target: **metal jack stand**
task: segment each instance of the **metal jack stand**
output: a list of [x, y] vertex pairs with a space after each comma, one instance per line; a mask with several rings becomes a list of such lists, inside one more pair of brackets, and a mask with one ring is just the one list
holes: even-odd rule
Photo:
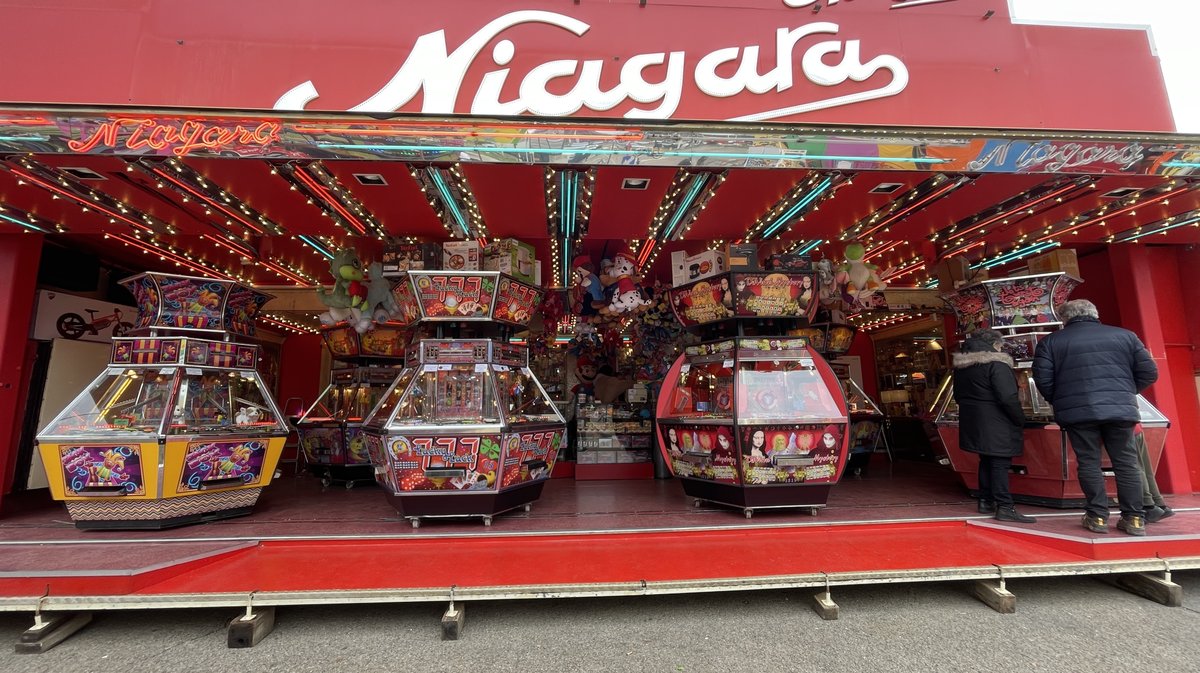
[[1160, 559], [1164, 565], [1161, 577], [1150, 573], [1121, 574], [1105, 577], [1105, 581], [1117, 587], [1169, 607], [1182, 607], [1183, 587], [1172, 582], [1170, 562], [1165, 559]]
[[824, 620], [830, 621], [839, 619], [839, 606], [831, 600], [829, 575], [823, 572], [825, 579], [825, 591], [821, 594], [814, 595], [813, 610]]
[[972, 592], [975, 597], [996, 611], [1002, 614], [1012, 614], [1016, 612], [1016, 596], [1006, 589], [1003, 568], [997, 565], [999, 576], [998, 581], [990, 580], [979, 580], [974, 583]]
[[448, 609], [441, 618], [442, 640], [458, 640], [464, 627], [465, 613], [464, 614], [465, 606], [461, 605], [456, 607], [454, 600], [454, 594], [456, 586], [450, 586], [450, 601]]
[[86, 626], [92, 619], [91, 613], [57, 613], [43, 616], [42, 606], [50, 591], [47, 587], [47, 592], [39, 598], [35, 607], [34, 625], [20, 635], [13, 651], [18, 654], [37, 654], [49, 650]]
[[264, 638], [272, 632], [275, 624], [275, 607], [263, 607], [255, 611], [252, 604], [254, 592], [248, 595], [245, 614], [235, 618], [229, 623], [227, 633], [227, 647], [232, 648], [247, 648], [255, 646]]

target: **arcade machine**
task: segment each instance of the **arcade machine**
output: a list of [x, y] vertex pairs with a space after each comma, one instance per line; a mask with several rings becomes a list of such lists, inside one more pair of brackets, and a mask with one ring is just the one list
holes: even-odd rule
[[[419, 321], [436, 326], [442, 338], [420, 339], [409, 349], [405, 365], [364, 423], [364, 436], [378, 479], [394, 507], [417, 528], [424, 518], [480, 517], [487, 526], [495, 515], [518, 508], [530, 509], [550, 474], [565, 436], [565, 421], [529, 367], [527, 348], [506, 343], [511, 327], [524, 327], [541, 301], [542, 290], [496, 272], [458, 272], [412, 271], [399, 279], [394, 293], [399, 302], [413, 301], [419, 308]], [[478, 334], [497, 331], [500, 338], [446, 337], [451, 329]]]
[[[1027, 420], [1024, 432], [1024, 453], [1013, 460], [1010, 489], [1016, 502], [1059, 508], [1078, 508], [1086, 504], [1077, 480], [1077, 464], [1066, 433], [1053, 422], [1053, 410], [1037, 390], [1032, 377], [1033, 354], [1038, 340], [1062, 324], [1053, 308], [1063, 303], [1081, 281], [1060, 272], [985, 281], [961, 288], [954, 294], [943, 297], [955, 311], [962, 334], [989, 327], [1002, 332], [1005, 337], [1004, 351], [1014, 358], [1020, 400]], [[933, 409], [935, 426], [952, 467], [972, 494], [978, 490], [978, 457], [959, 448], [958, 413], [951, 379], [947, 378], [940, 387]], [[1141, 415], [1141, 422], [1151, 463], [1156, 466], [1162, 454], [1169, 425], [1168, 419], [1140, 394], [1137, 399]], [[1103, 467], [1109, 492], [1114, 493], [1116, 488], [1111, 467], [1105, 456]]]
[[[671, 303], [684, 327], [708, 329], [710, 335], [728, 331], [739, 334], [688, 347], [666, 374], [657, 408], [660, 447], [666, 462], [698, 507], [704, 501], [740, 508], [748, 519], [756, 509], [805, 507], [813, 514], [823, 506], [844, 468], [849, 441], [848, 412], [842, 388], [830, 366], [805, 337], [779, 336], [810, 318], [816, 303], [802, 290], [813, 283], [810, 275], [798, 273], [732, 273], [671, 289]], [[744, 336], [750, 330], [765, 332], [757, 336]], [[736, 294], [722, 289], [737, 288]]]
[[857, 330], [853, 325], [840, 323], [822, 323], [791, 331], [791, 335], [808, 337], [810, 346], [829, 361], [842, 387], [850, 418], [850, 453], [846, 468], [848, 473], [857, 476], [865, 476], [871, 456], [882, 443], [890, 460], [891, 451], [884, 427], [886, 417], [881, 409], [852, 378], [848, 366], [834, 362], [849, 351]]
[[270, 297], [234, 282], [147, 272], [122, 281], [137, 299], [139, 318], [130, 336], [114, 338], [108, 367], [36, 437], [54, 499], [63, 500], [78, 529], [158, 529], [248, 514], [274, 475], [288, 431], [278, 408], [255, 368], [259, 357], [258, 346], [233, 341], [237, 337], [253, 337], [255, 317]]
[[403, 362], [406, 344], [404, 326], [375, 325], [360, 335], [350, 326], [340, 325], [322, 329], [322, 336], [336, 362], [358, 365], [337, 367], [332, 371], [330, 384], [295, 425], [308, 470], [320, 478], [324, 487], [336, 482], [344, 482], [348, 490], [360, 482], [374, 482], [374, 471], [362, 432], [363, 420], [377, 404], [397, 374], [396, 364]]

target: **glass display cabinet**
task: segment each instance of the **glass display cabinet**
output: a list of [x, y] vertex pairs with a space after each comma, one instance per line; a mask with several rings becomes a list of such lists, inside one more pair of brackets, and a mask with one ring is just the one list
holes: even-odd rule
[[[254, 316], [269, 297], [229, 281], [144, 273], [123, 282], [138, 299], [139, 317], [133, 336], [114, 338], [108, 367], [38, 434], [38, 448], [55, 499], [63, 500], [78, 528], [109, 529], [154, 529], [248, 514], [274, 473], [288, 430], [277, 406], [255, 368], [260, 356], [258, 346], [230, 341], [233, 336], [252, 336]], [[195, 337], [192, 333], [223, 334], [226, 340]]]
[[661, 390], [657, 410], [660, 449], [671, 471], [681, 479], [685, 492], [696, 499], [740, 508], [749, 519], [756, 509], [802, 507], [814, 512], [825, 504], [844, 467], [849, 441], [849, 415], [841, 385], [829, 365], [802, 337], [737, 337], [688, 347], [669, 371]]
[[[1023, 455], [1014, 458], [1009, 488], [1017, 502], [1062, 508], [1078, 508], [1086, 504], [1077, 479], [1077, 463], [1067, 435], [1054, 421], [1051, 405], [1041, 396], [1033, 381], [1032, 361], [1037, 342], [1062, 324], [1054, 309], [1066, 300], [1080, 281], [1062, 272], [991, 280], [961, 288], [955, 293], [944, 297], [955, 311], [961, 332], [967, 334], [978, 329], [990, 327], [1004, 333], [1003, 350], [1013, 357], [1019, 397], [1026, 417]], [[953, 469], [972, 493], [978, 490], [978, 456], [959, 448], [959, 419], [951, 375], [943, 381], [931, 410], [937, 432]], [[1169, 420], [1140, 394], [1137, 398], [1141, 416], [1141, 425], [1152, 465], [1157, 466], [1165, 445]], [[1105, 455], [1102, 465], [1109, 494], [1116, 492], [1110, 463]]]
[[395, 378], [398, 370], [392, 366], [337, 368], [332, 373], [332, 382], [295, 425], [304, 457], [310, 471], [319, 476], [326, 487], [335, 481], [344, 482], [347, 489], [362, 481], [374, 482], [374, 469], [362, 433], [363, 421], [377, 404]]
[[432, 339], [419, 341], [410, 351], [404, 367], [364, 422], [364, 438], [379, 481], [397, 510], [417, 528], [424, 517], [481, 517], [487, 526], [495, 515], [517, 508], [530, 508], [550, 474], [565, 435], [565, 421], [529, 368], [527, 349], [486, 339]]

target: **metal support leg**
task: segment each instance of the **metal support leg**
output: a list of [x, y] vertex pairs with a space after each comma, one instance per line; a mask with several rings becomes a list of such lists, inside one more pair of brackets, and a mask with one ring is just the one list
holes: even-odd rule
[[66, 613], [46, 614], [42, 613], [42, 606], [49, 592], [47, 587], [47, 592], [40, 597], [35, 605], [34, 618], [34, 625], [20, 635], [13, 651], [18, 654], [35, 654], [47, 651], [79, 631], [91, 621], [92, 617], [90, 613]]
[[447, 610], [442, 617], [441, 622], [442, 636], [442, 640], [458, 640], [464, 627], [465, 615], [465, 606], [461, 604], [456, 606], [454, 599], [454, 592], [455, 588], [453, 585], [450, 590], [450, 602]]
[[275, 624], [275, 607], [263, 607], [256, 610], [252, 607], [253, 592], [248, 598], [245, 614], [235, 618], [229, 623], [227, 631], [227, 647], [232, 648], [247, 648], [255, 646], [264, 638], [272, 632]]
[[1117, 587], [1169, 607], [1182, 607], [1183, 588], [1172, 581], [1169, 562], [1163, 558], [1164, 570], [1161, 576], [1151, 573], [1122, 574], [1104, 577], [1105, 581]]
[[830, 585], [827, 573], [825, 577], [826, 584], [824, 593], [814, 595], [813, 609], [822, 619], [828, 621], [837, 620], [839, 616], [839, 606], [831, 600]]
[[974, 596], [996, 611], [1002, 614], [1012, 614], [1016, 612], [1016, 596], [1007, 590], [1002, 568], [997, 566], [999, 573], [999, 580], [981, 580], [974, 582], [972, 592]]

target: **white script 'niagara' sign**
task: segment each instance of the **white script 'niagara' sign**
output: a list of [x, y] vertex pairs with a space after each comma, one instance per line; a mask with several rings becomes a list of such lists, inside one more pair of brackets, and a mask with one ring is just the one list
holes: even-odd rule
[[[517, 47], [510, 39], [502, 39], [493, 46], [491, 60], [498, 68], [485, 73], [471, 103], [471, 115], [502, 115], [569, 116], [583, 109], [607, 111], [629, 100], [640, 105], [623, 113], [628, 118], [669, 119], [679, 107], [690, 62], [685, 51], [636, 54], [623, 60], [618, 85], [604, 91], [600, 84], [606, 63], [600, 59], [580, 61], [572, 59], [552, 60], [535, 66], [521, 77], [518, 96], [509, 102], [500, 100]], [[452, 52], [448, 50], [444, 29], [420, 36], [397, 73], [380, 90], [349, 111], [370, 113], [395, 112], [410, 103], [419, 91], [423, 92], [422, 114], [454, 114], [463, 80], [484, 47], [508, 29], [521, 24], [547, 24], [581, 37], [591, 28], [587, 23], [554, 12], [526, 10], [509, 13], [488, 23]], [[883, 54], [862, 63], [859, 41], [830, 39], [807, 46], [800, 59], [800, 69], [806, 81], [821, 87], [835, 87], [848, 81], [863, 82], [882, 70], [890, 72], [890, 82], [878, 88], [819, 99], [739, 117], [733, 121], [757, 121], [789, 116], [900, 94], [909, 82], [908, 69], [897, 56]], [[759, 45], [721, 48], [696, 59], [691, 75], [697, 89], [715, 98], [788, 91], [794, 86], [794, 57], [799, 41], [809, 36], [838, 35], [837, 23], [815, 22], [796, 28], [778, 28], [775, 35], [776, 63], [766, 74], [759, 74]], [[282, 110], [302, 110], [320, 95], [310, 80], [282, 94], [273, 107]], [[550, 93], [548, 83], [559, 78], [575, 78], [575, 85], [565, 94]], [[647, 82], [645, 69], [666, 65], [663, 79]], [[723, 77], [716, 72], [722, 65], [738, 63], [735, 73]], [[841, 53], [841, 61], [833, 66], [825, 59]]]

